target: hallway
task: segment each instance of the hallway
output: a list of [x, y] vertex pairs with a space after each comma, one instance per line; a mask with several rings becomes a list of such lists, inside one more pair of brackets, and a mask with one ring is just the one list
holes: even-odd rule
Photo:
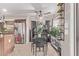
[[[31, 51], [31, 43], [26, 43], [28, 44], [16, 44], [13, 52], [9, 55], [7, 56], [33, 56], [32, 52]], [[56, 51], [52, 48], [50, 44], [48, 44], [48, 49], [47, 56], [57, 56], [58, 55]], [[42, 52], [38, 52], [38, 56], [43, 56], [43, 53]]]

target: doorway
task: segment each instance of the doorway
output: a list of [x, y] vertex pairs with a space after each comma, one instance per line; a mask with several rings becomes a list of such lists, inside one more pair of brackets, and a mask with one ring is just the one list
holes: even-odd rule
[[36, 21], [31, 21], [31, 31], [30, 40], [31, 43], [32, 39], [33, 37], [34, 39], [34, 33], [35, 35], [34, 31], [35, 33], [34, 29], [36, 28]]
[[16, 19], [15, 22], [15, 43], [18, 44], [25, 44], [26, 42], [26, 19]]

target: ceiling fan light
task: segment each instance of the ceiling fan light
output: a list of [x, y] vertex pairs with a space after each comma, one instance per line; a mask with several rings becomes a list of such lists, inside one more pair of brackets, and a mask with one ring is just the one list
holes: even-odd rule
[[41, 19], [43, 19], [42, 15], [40, 18]]

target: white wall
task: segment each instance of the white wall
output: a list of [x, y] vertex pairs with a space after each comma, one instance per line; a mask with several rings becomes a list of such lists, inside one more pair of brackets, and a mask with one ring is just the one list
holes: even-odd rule
[[29, 15], [26, 20], [26, 43], [28, 43], [30, 38], [29, 34], [30, 36], [29, 32], [30, 33], [29, 31], [31, 27], [31, 21]]
[[68, 4], [65, 4], [65, 37], [64, 41], [61, 41], [61, 45], [62, 49], [61, 51], [63, 52], [61, 52], [63, 56], [67, 56], [65, 55], [69, 56], [70, 54], [70, 47], [69, 42], [70, 44], [69, 33], [69, 26], [70, 14], [70, 4], [66, 3]]
[[65, 56], [74, 56], [74, 4], [70, 4], [66, 3], [65, 6], [65, 40], [61, 42], [62, 48], [62, 55]]

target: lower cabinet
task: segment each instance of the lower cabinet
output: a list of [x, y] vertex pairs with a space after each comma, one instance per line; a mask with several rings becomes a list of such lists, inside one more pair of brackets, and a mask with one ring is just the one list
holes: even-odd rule
[[12, 52], [14, 48], [15, 44], [14, 46], [14, 35], [12, 34], [4, 34], [4, 55], [6, 55]]
[[0, 56], [4, 55], [3, 54], [3, 38], [0, 37]]
[[3, 55], [1, 56], [5, 56], [9, 54], [13, 51], [15, 46], [14, 41], [14, 35], [11, 33], [5, 33], [3, 36], [3, 38], [0, 38], [0, 56]]

